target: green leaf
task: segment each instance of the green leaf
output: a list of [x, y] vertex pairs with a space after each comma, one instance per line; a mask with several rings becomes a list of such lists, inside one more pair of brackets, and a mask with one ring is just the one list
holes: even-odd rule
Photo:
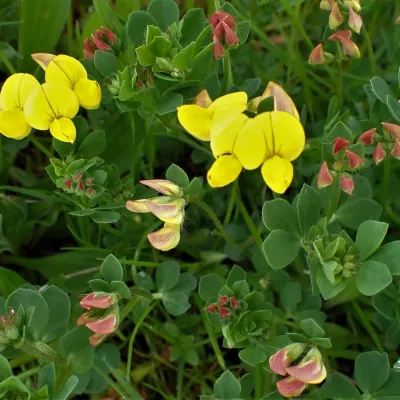
[[301, 246], [300, 239], [293, 235], [282, 230], [275, 230], [270, 233], [266, 239], [263, 244], [263, 250], [267, 260], [271, 267], [275, 269], [280, 269], [285, 267], [294, 261], [298, 254], [300, 250]]
[[265, 202], [262, 211], [262, 218], [265, 225], [270, 231], [276, 230], [280, 230], [297, 235], [300, 233], [296, 212], [290, 204], [285, 200], [280, 198]]
[[157, 57], [166, 57], [172, 45], [172, 42], [163, 36], [156, 36], [151, 42], [146, 44], [148, 50], [152, 53]]
[[360, 354], [356, 359], [355, 364], [355, 378], [359, 386], [363, 392], [371, 394], [378, 390], [387, 380], [389, 376], [389, 361], [387, 353], [380, 354], [379, 352], [375, 351]]
[[17, 273], [11, 270], [1, 267], [0, 268], [0, 296], [7, 297], [14, 291], [19, 287], [25, 284], [25, 280], [20, 277]]
[[393, 92], [391, 90], [389, 86], [382, 78], [375, 76], [370, 81], [372, 89], [372, 91], [381, 102], [386, 103], [387, 96], [391, 97], [389, 98], [394, 98]]
[[323, 385], [320, 391], [320, 395], [324, 398], [331, 399], [356, 400], [360, 398], [360, 393], [351, 381], [346, 377], [338, 373], [332, 374]]
[[212, 298], [217, 298], [220, 291], [224, 285], [224, 280], [219, 276], [215, 274], [209, 274], [201, 277], [199, 283], [199, 294], [202, 299], [206, 302]]
[[18, 51], [21, 56], [19, 60], [20, 64], [18, 69], [21, 71], [32, 72], [37, 65], [31, 57], [31, 54], [38, 53], [53, 53], [53, 52], [62, 32], [71, 8], [71, 0], [61, 0], [57, 1], [49, 0], [22, 0], [20, 3], [20, 20], [24, 22], [19, 26], [19, 36]]
[[180, 107], [183, 103], [183, 96], [180, 94], [172, 92], [167, 92], [162, 95], [158, 101], [156, 105], [156, 109], [155, 110], [158, 115], [163, 115], [176, 112], [178, 107]]
[[363, 261], [370, 257], [379, 247], [383, 240], [386, 235], [389, 226], [387, 223], [375, 221], [366, 221], [360, 225], [357, 232], [356, 240], [355, 242], [360, 254], [360, 260]]
[[376, 398], [380, 400], [385, 400], [383, 399], [391, 400], [395, 400], [399, 396], [400, 390], [400, 371], [395, 370], [391, 370], [388, 378], [386, 381], [375, 394]]
[[340, 137], [344, 138], [351, 142], [353, 141], [352, 133], [350, 129], [341, 121], [338, 121], [332, 129], [329, 134], [328, 137], [329, 140], [333, 141], [333, 139]]
[[127, 25], [126, 31], [129, 38], [132, 43], [137, 47], [143, 44], [145, 40], [147, 28], [148, 25], [157, 25], [156, 21], [148, 12], [142, 11], [135, 11], [130, 14]]
[[51, 285], [42, 292], [42, 296], [47, 303], [48, 308], [49, 312], [49, 321], [46, 328], [46, 332], [42, 339], [45, 343], [53, 340], [57, 338], [67, 327], [69, 322], [70, 310], [70, 301], [67, 295], [64, 291], [53, 285]]
[[239, 20], [239, 14], [235, 7], [230, 3], [229, 2], [225, 2], [222, 6], [221, 9], [229, 14], [237, 21]]
[[320, 197], [318, 193], [315, 189], [308, 185], [304, 184], [299, 195], [297, 203], [297, 212], [300, 229], [303, 237], [307, 237], [311, 226], [316, 225], [321, 218], [322, 203]]
[[161, 30], [166, 31], [174, 22], [178, 24], [179, 22], [179, 8], [174, 0], [153, 0], [149, 5], [147, 10], [150, 15], [154, 18]]
[[206, 22], [206, 18], [203, 9], [199, 8], [193, 8], [186, 13], [183, 17], [181, 21], [183, 24], [181, 31], [182, 37], [179, 43], [183, 46], [185, 46], [196, 40], [197, 38], [203, 30], [204, 25]]
[[166, 175], [166, 179], [176, 184], [184, 189], [189, 185], [189, 179], [187, 175], [183, 169], [178, 166], [174, 164], [172, 164], [167, 170]]
[[101, 266], [100, 272], [102, 276], [105, 280], [109, 282], [116, 281], [122, 281], [123, 277], [123, 270], [121, 265], [119, 261], [114, 255], [110, 254], [104, 259], [104, 260]]
[[89, 281], [89, 284], [92, 290], [93, 291], [110, 293], [113, 292], [113, 288], [109, 283], [102, 279], [94, 279]]
[[186, 188], [185, 187], [184, 194], [186, 196], [190, 196], [196, 198], [200, 198], [204, 195], [203, 183], [202, 179], [196, 177], [192, 179], [192, 180]]
[[39, 374], [38, 387], [40, 389], [46, 386], [47, 386], [48, 390], [48, 394], [50, 395], [50, 399], [54, 397], [56, 382], [56, 375], [54, 363], [50, 363], [52, 364], [47, 364], [41, 367]]
[[230, 371], [225, 371], [217, 380], [214, 385], [214, 391], [217, 396], [222, 400], [230, 400], [238, 398], [240, 396], [241, 388], [239, 381], [235, 377]]
[[321, 338], [325, 336], [325, 332], [324, 331], [314, 320], [310, 318], [311, 319], [305, 319], [300, 322], [300, 326], [307, 336], [311, 338]]
[[381, 262], [369, 260], [363, 263], [362, 263], [357, 275], [356, 282], [357, 287], [361, 293], [367, 296], [375, 295], [381, 291], [389, 285], [392, 281], [392, 277], [389, 270], [387, 266]]
[[327, 338], [313, 338], [312, 341], [316, 346], [319, 346], [325, 349], [330, 349], [332, 348], [332, 344], [331, 339]]
[[4, 380], [13, 375], [11, 367], [8, 362], [8, 361], [5, 357], [0, 354], [0, 382]]
[[124, 282], [120, 281], [112, 281], [111, 284], [112, 286], [119, 295], [123, 298], [128, 299], [128, 300], [132, 298], [132, 295], [129, 288], [128, 287]]
[[188, 297], [185, 293], [179, 292], [167, 292], [163, 293], [162, 302], [164, 306], [169, 313], [174, 316], [178, 316], [183, 314], [190, 308], [190, 304], [188, 301]]
[[148, 66], [154, 65], [156, 61], [156, 57], [149, 49], [146, 45], [142, 45], [142, 46], [136, 48], [136, 52], [137, 58], [140, 64], [141, 65], [145, 67]]
[[256, 365], [266, 361], [268, 357], [266, 353], [261, 349], [258, 347], [248, 347], [248, 348], [241, 350], [238, 355], [241, 360], [248, 364], [252, 366], [256, 366]]
[[343, 279], [338, 283], [335, 285], [330, 282], [326, 277], [321, 267], [317, 270], [316, 281], [316, 282], [324, 299], [327, 300], [335, 296], [344, 290], [347, 285], [349, 281], [345, 279]]
[[250, 292], [249, 286], [247, 282], [244, 280], [236, 282], [235, 282], [232, 287], [233, 292], [234, 290], [235, 297], [241, 299], [248, 295]]
[[386, 264], [390, 271], [392, 275], [400, 275], [400, 265], [399, 261], [400, 257], [400, 241], [393, 241], [386, 244], [381, 247], [370, 259], [371, 260], [378, 261]]
[[79, 374], [83, 374], [89, 370], [92, 367], [94, 358], [94, 349], [89, 342], [89, 337], [91, 336], [92, 332], [84, 326], [79, 326], [68, 332], [62, 336], [57, 346], [57, 353], [63, 358], [68, 360], [72, 372]]
[[[10, 376], [0, 383], [0, 394], [6, 393], [12, 393], [16, 395], [19, 395], [21, 396], [16, 397], [12, 396], [18, 400], [21, 399], [29, 399], [30, 393], [28, 389], [18, 378], [14, 376]], [[3, 397], [3, 398], [8, 400], [7, 398]], [[24, 395], [20, 395], [20, 394], [23, 393]]]
[[54, 138], [52, 140], [52, 146], [57, 152], [61, 157], [65, 157], [69, 155], [74, 149], [74, 144], [65, 142], [62, 142]]
[[[212, 55], [213, 43], [210, 43], [193, 58], [192, 66], [192, 70], [186, 74], [186, 80], [205, 80], [210, 74], [212, 70], [213, 66], [213, 59]], [[204, 32], [209, 33], [211, 25], [208, 25], [196, 41], [196, 46], [194, 50], [194, 54], [196, 54], [198, 44]]]
[[109, 76], [118, 72], [119, 68], [119, 61], [117, 57], [113, 53], [104, 51], [100, 51], [96, 50], [94, 54], [94, 64], [96, 68], [101, 74], [105, 78], [109, 77]]
[[240, 21], [238, 24], [236, 32], [238, 38], [241, 46], [243, 44], [247, 41], [250, 30], [250, 26], [251, 26], [249, 21]]
[[62, 389], [57, 395], [57, 400], [67, 400], [70, 395], [73, 391], [77, 385], [79, 380], [77, 376], [74, 375], [70, 377], [69, 378]]
[[175, 68], [179, 70], [186, 71], [190, 70], [191, 65], [194, 53], [195, 43], [196, 42], [193, 42], [179, 52], [172, 60], [172, 61], [174, 68]]
[[302, 301], [301, 285], [297, 282], [288, 282], [283, 288], [280, 292], [280, 302], [282, 306], [286, 313], [290, 313], [294, 312], [297, 308], [298, 304]]
[[180, 268], [178, 263], [173, 261], [167, 261], [159, 265], [156, 270], [156, 283], [157, 289], [161, 292], [167, 292], [171, 289], [178, 283], [180, 275]]
[[230, 271], [227, 277], [226, 281], [226, 285], [232, 288], [233, 285], [237, 282], [246, 280], [246, 274], [245, 270], [240, 267], [236, 265], [234, 265], [232, 269]]
[[6, 309], [13, 309], [17, 311], [21, 304], [26, 313], [29, 308], [34, 308], [33, 314], [27, 323], [28, 325], [27, 332], [31, 334], [34, 340], [39, 341], [45, 333], [49, 318], [49, 310], [45, 300], [38, 292], [28, 289], [24, 289], [20, 288], [11, 294], [8, 298], [6, 304]]
[[186, 294], [189, 296], [194, 289], [195, 291], [195, 289], [197, 285], [197, 281], [196, 277], [189, 273], [185, 272], [185, 273], [180, 274], [178, 282], [172, 289], [171, 291], [177, 292], [181, 292]]
[[115, 223], [119, 220], [121, 216], [118, 212], [112, 211], [95, 211], [94, 214], [90, 215], [93, 221], [99, 224], [108, 224]]
[[338, 222], [344, 227], [349, 228], [356, 230], [364, 221], [369, 220], [379, 220], [382, 212], [382, 206], [375, 201], [371, 199], [356, 199], [354, 200], [349, 200], [340, 206], [336, 213], [336, 217]]
[[81, 144], [78, 149], [78, 153], [82, 155], [85, 158], [89, 159], [99, 155], [105, 150], [106, 146], [106, 140], [105, 131], [99, 130], [91, 133], [85, 138]]
[[71, 215], [80, 217], [81, 216], [89, 216], [95, 213], [95, 211], [90, 209], [84, 209], [86, 210], [82, 210], [72, 211], [68, 213]]

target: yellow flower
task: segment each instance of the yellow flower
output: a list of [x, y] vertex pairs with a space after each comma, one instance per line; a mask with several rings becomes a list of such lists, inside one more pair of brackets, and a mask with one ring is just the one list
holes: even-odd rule
[[45, 79], [47, 83], [56, 83], [64, 85], [73, 90], [77, 96], [81, 106], [89, 110], [98, 108], [101, 100], [101, 90], [99, 85], [96, 81], [88, 79], [87, 72], [82, 64], [77, 60], [72, 57], [65, 55], [55, 55], [44, 53], [38, 53], [31, 56], [45, 71]]
[[18, 140], [25, 138], [31, 132], [31, 127], [27, 121], [24, 112], [25, 105], [28, 97], [33, 90], [40, 87], [40, 83], [31, 74], [18, 73], [10, 76], [4, 83], [0, 95], [0, 133], [7, 137]]
[[178, 108], [178, 118], [181, 124], [190, 134], [199, 139], [205, 141], [210, 141], [212, 134], [221, 130], [232, 123], [233, 120], [247, 108], [247, 94], [244, 92], [239, 92], [233, 93], [223, 96], [212, 102], [208, 95], [207, 91], [203, 90], [195, 99], [195, 104], [189, 105], [184, 105]]
[[46, 130], [50, 129], [51, 134], [57, 139], [64, 142], [74, 142], [76, 137], [76, 129], [71, 119], [75, 117], [79, 109], [79, 104], [78, 99], [74, 92], [69, 88], [60, 84], [54, 83], [45, 83], [38, 87], [31, 93], [26, 101], [24, 109], [26, 119], [29, 125], [38, 130]]

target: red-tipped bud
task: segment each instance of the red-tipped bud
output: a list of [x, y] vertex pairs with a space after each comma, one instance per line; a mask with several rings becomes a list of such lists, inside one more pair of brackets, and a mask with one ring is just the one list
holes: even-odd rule
[[300, 381], [294, 378], [289, 376], [289, 377], [283, 379], [277, 382], [277, 388], [280, 394], [285, 397], [287, 398], [296, 397], [298, 396], [304, 391], [307, 386], [307, 384]]
[[334, 142], [333, 153], [336, 154], [339, 152], [343, 149], [347, 147], [351, 144], [351, 142], [344, 138], [339, 137], [334, 140]]
[[117, 303], [118, 301], [117, 295], [113, 293], [93, 292], [84, 297], [80, 302], [81, 307], [88, 309], [96, 308], [101, 309], [105, 309]]
[[351, 29], [357, 33], [359, 33], [361, 29], [363, 21], [362, 20], [361, 16], [356, 13], [353, 9], [354, 8], [350, 8], [349, 11], [349, 15], [348, 24]]
[[391, 153], [393, 157], [400, 160], [400, 141], [397, 137], [395, 140], [395, 144], [391, 152]]
[[376, 164], [377, 165], [385, 158], [386, 154], [385, 150], [383, 148], [381, 143], [378, 143], [372, 154], [373, 158], [373, 159]]
[[349, 161], [349, 165], [351, 169], [359, 168], [359, 167], [363, 166], [365, 162], [363, 158], [357, 154], [351, 151], [347, 150], [345, 150], [346, 155]]
[[231, 307], [235, 309], [239, 307], [240, 303], [239, 302], [236, 298], [232, 297], [231, 296], [230, 301]]
[[333, 183], [333, 178], [328, 168], [327, 162], [325, 161], [324, 161], [321, 166], [318, 176], [317, 181], [318, 188], [321, 189], [328, 186]]
[[75, 176], [75, 180], [78, 181], [82, 178], [83, 174], [81, 173], [76, 173]]
[[103, 51], [107, 51], [110, 50], [110, 47], [106, 44], [103, 42], [103, 33], [99, 30], [95, 30], [93, 34], [91, 36], [95, 46], [97, 50]]
[[221, 319], [223, 319], [227, 318], [231, 315], [231, 311], [230, 309], [219, 306], [218, 307], [219, 315]]
[[86, 192], [86, 193], [88, 196], [92, 196], [96, 195], [96, 190], [92, 188], [88, 188]]
[[360, 58], [360, 52], [358, 46], [351, 40], [350, 39], [351, 35], [351, 31], [349, 30], [346, 30], [342, 31], [336, 32], [328, 38], [331, 40], [335, 40], [340, 42], [343, 50], [344, 54], [352, 58]]
[[340, 180], [340, 186], [343, 191], [350, 195], [352, 195], [354, 188], [354, 182], [353, 178], [349, 175], [341, 175]]
[[72, 186], [72, 178], [67, 178], [64, 182], [64, 186], [69, 190], [71, 190]]
[[223, 26], [225, 34], [225, 41], [228, 46], [236, 46], [240, 44], [240, 43], [239, 39], [235, 33], [225, 22], [221, 22], [221, 23]]
[[214, 37], [213, 54], [214, 59], [217, 60], [221, 59], [224, 55], [225, 52], [223, 47], [222, 45], [218, 39]]
[[175, 196], [180, 197], [182, 196], [182, 192], [181, 188], [177, 185], [168, 180], [160, 179], [155, 179], [151, 180], [141, 180], [140, 183], [149, 187], [161, 193], [161, 194]]
[[382, 126], [388, 131], [391, 133], [394, 139], [399, 138], [400, 140], [400, 125], [384, 122], [382, 122]]
[[83, 43], [83, 54], [84, 58], [93, 59], [94, 57], [94, 53], [96, 49], [92, 41], [88, 38], [86, 38]]
[[116, 35], [111, 31], [105, 27], [103, 26], [101, 26], [101, 29], [106, 36], [109, 44], [113, 46], [114, 45], [117, 43], [118, 39]]
[[89, 338], [89, 343], [94, 347], [98, 346], [105, 338], [108, 335], [103, 334], [95, 333]]
[[289, 345], [273, 354], [269, 360], [269, 365], [271, 370], [275, 373], [282, 376], [287, 376], [286, 368], [290, 365], [291, 362], [296, 360], [302, 354], [306, 347], [306, 344], [298, 343], [293, 344]]
[[361, 134], [357, 141], [366, 145], [372, 145], [374, 140], [374, 136], [376, 133], [376, 128], [373, 128]]
[[94, 182], [93, 178], [87, 178], [86, 180], [85, 178], [84, 184], [87, 186], [91, 186], [95, 183]]
[[77, 186], [76, 186], [78, 191], [84, 191], [85, 189], [82, 181], [80, 179], [77, 184]]
[[102, 318], [89, 322], [86, 324], [87, 328], [88, 328], [94, 332], [97, 333], [104, 335], [109, 334], [115, 331], [118, 325], [117, 319], [117, 315], [109, 315], [109, 316]]
[[323, 49], [323, 45], [321, 44], [319, 44], [313, 49], [309, 56], [308, 63], [311, 65], [318, 65], [323, 64], [327, 61], [326, 60]]
[[229, 304], [229, 300], [228, 296], [221, 296], [218, 301], [221, 306], [227, 306]]
[[222, 10], [219, 10], [212, 14], [210, 18], [210, 22], [214, 29], [217, 27], [217, 26], [221, 21], [225, 23], [231, 28], [235, 28], [236, 26], [236, 22], [235, 18], [231, 15]]
[[344, 18], [340, 11], [339, 7], [337, 2], [335, 2], [332, 8], [329, 19], [329, 26], [331, 29], [335, 29], [341, 25], [344, 21]]
[[218, 310], [218, 306], [215, 304], [210, 304], [210, 305], [206, 307], [206, 311], [207, 311], [214, 314], [215, 312], [216, 314]]
[[93, 312], [93, 310], [89, 310], [91, 311], [86, 312], [79, 317], [76, 323], [78, 326], [85, 325], [89, 322], [96, 320], [97, 318]]

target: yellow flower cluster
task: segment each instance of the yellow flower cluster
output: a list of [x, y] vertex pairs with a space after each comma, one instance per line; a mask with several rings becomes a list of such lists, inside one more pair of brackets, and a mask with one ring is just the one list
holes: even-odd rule
[[[246, 92], [236, 92], [223, 96], [212, 102], [207, 92], [203, 90], [195, 100], [195, 104], [181, 106], [178, 110], [178, 118], [182, 126], [195, 137], [204, 141], [210, 141], [211, 149], [216, 160], [208, 172], [207, 177], [211, 187], [223, 187], [237, 179], [242, 169], [253, 170], [261, 166], [262, 175], [267, 185], [275, 192], [281, 194], [287, 190], [293, 178], [293, 167], [291, 161], [295, 160], [303, 151], [305, 143], [305, 136], [303, 128], [299, 120], [299, 115], [293, 102], [284, 90], [277, 84], [270, 82], [262, 96], [254, 99], [248, 104], [248, 98]], [[253, 111], [263, 99], [271, 96], [274, 98], [274, 111], [260, 113], [251, 118], [248, 111]]]
[[26, 73], [15, 73], [4, 82], [0, 95], [0, 133], [7, 137], [18, 140], [25, 138], [33, 128], [40, 130], [49, 130], [54, 137], [60, 141], [74, 143], [76, 136], [76, 130], [72, 120], [78, 112], [80, 105], [87, 109], [95, 109], [99, 107], [101, 99], [101, 90], [97, 82], [88, 79], [84, 66], [77, 60], [69, 56], [40, 53], [32, 55], [33, 59], [45, 70], [45, 84], [40, 84], [34, 76]]

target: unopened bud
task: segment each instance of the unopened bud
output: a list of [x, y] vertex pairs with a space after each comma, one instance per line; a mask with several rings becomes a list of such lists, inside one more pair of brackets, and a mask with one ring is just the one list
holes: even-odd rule
[[216, 314], [218, 310], [218, 306], [215, 304], [210, 304], [210, 305], [206, 307], [206, 311], [207, 311], [214, 314], [215, 312]]
[[340, 186], [343, 191], [350, 195], [352, 195], [352, 194], [354, 190], [354, 182], [353, 178], [349, 175], [344, 175], [343, 173], [340, 178]]
[[331, 11], [332, 9], [333, 4], [334, 0], [321, 0], [320, 4], [320, 8], [327, 11]]
[[351, 29], [357, 33], [359, 33], [361, 29], [363, 21], [362, 20], [361, 16], [356, 13], [353, 9], [354, 8], [350, 8], [349, 11], [349, 15], [348, 24]]
[[71, 190], [72, 186], [72, 178], [67, 178], [64, 182], [64, 186], [69, 190]]
[[385, 158], [386, 154], [385, 150], [383, 148], [381, 143], [378, 143], [372, 154], [375, 164], [377, 165]]
[[225, 52], [223, 47], [219, 40], [215, 38], [214, 39], [213, 52], [213, 56], [215, 60], [218, 60], [223, 57]]
[[347, 150], [345, 150], [345, 153], [349, 161], [349, 165], [351, 169], [355, 169], [360, 167], [364, 165], [365, 162], [363, 158], [357, 154], [351, 151]]
[[117, 36], [111, 31], [105, 27], [103, 26], [102, 25], [101, 29], [106, 36], [107, 39], [110, 45], [112, 45], [112, 46], [117, 44], [118, 40]]
[[231, 313], [231, 311], [230, 309], [219, 306], [218, 307], [219, 315], [221, 319], [224, 319], [230, 317]]
[[96, 190], [92, 188], [88, 188], [86, 191], [86, 194], [89, 196], [94, 196], [96, 194]]
[[346, 7], [350, 9], [351, 8], [358, 12], [362, 10], [361, 9], [360, 0], [344, 0], [343, 2]]
[[392, 134], [392, 136], [394, 139], [399, 138], [400, 140], [400, 125], [395, 124], [391, 123], [383, 122], [381, 123], [384, 128]]
[[235, 28], [236, 26], [236, 22], [235, 18], [231, 15], [222, 10], [218, 10], [212, 14], [210, 18], [210, 22], [213, 28], [215, 29], [221, 21], [225, 23], [231, 28]]
[[229, 304], [229, 300], [228, 296], [221, 296], [218, 301], [221, 306], [227, 306]]
[[77, 191], [84, 191], [85, 189], [82, 181], [80, 180], [79, 180], [76, 187], [77, 189]]
[[331, 13], [329, 19], [329, 25], [330, 29], [335, 29], [341, 25], [344, 21], [344, 18], [340, 11], [339, 7], [337, 2], [335, 2], [332, 8]]
[[351, 142], [344, 138], [339, 137], [334, 140], [334, 142], [333, 153], [336, 154], [347, 147], [351, 144]]
[[99, 30], [95, 30], [91, 36], [95, 46], [96, 46], [97, 50], [102, 51], [106, 51], [110, 50], [110, 48], [103, 40], [103, 33]]
[[324, 56], [323, 46], [322, 44], [318, 44], [312, 51], [309, 56], [308, 63], [311, 65], [317, 65], [324, 64], [326, 61], [325, 54]]
[[366, 145], [372, 145], [374, 140], [374, 136], [376, 133], [376, 128], [373, 128], [369, 130], [362, 133], [358, 139], [357, 141]]
[[93, 178], [87, 178], [86, 180], [85, 178], [84, 184], [87, 186], [91, 186], [95, 183], [94, 182]]
[[328, 168], [327, 162], [325, 161], [324, 161], [321, 166], [318, 176], [317, 181], [318, 188], [321, 189], [328, 186], [333, 183], [333, 178]]
[[76, 173], [75, 176], [75, 180], [77, 181], [81, 179], [83, 175], [82, 173]]
[[344, 54], [352, 58], [360, 58], [360, 52], [358, 46], [350, 39], [351, 35], [351, 31], [349, 30], [345, 30], [337, 32], [336, 32], [328, 38], [331, 40], [335, 40], [340, 42], [343, 50]]
[[94, 53], [96, 49], [92, 41], [88, 38], [86, 38], [83, 43], [83, 54], [84, 58], [93, 59], [94, 57]]
[[231, 307], [235, 309], [239, 307], [240, 303], [239, 302], [236, 298], [232, 297], [231, 296], [230, 301]]
[[400, 160], [400, 141], [397, 137], [395, 140], [395, 144], [391, 152], [391, 155], [395, 158]]

